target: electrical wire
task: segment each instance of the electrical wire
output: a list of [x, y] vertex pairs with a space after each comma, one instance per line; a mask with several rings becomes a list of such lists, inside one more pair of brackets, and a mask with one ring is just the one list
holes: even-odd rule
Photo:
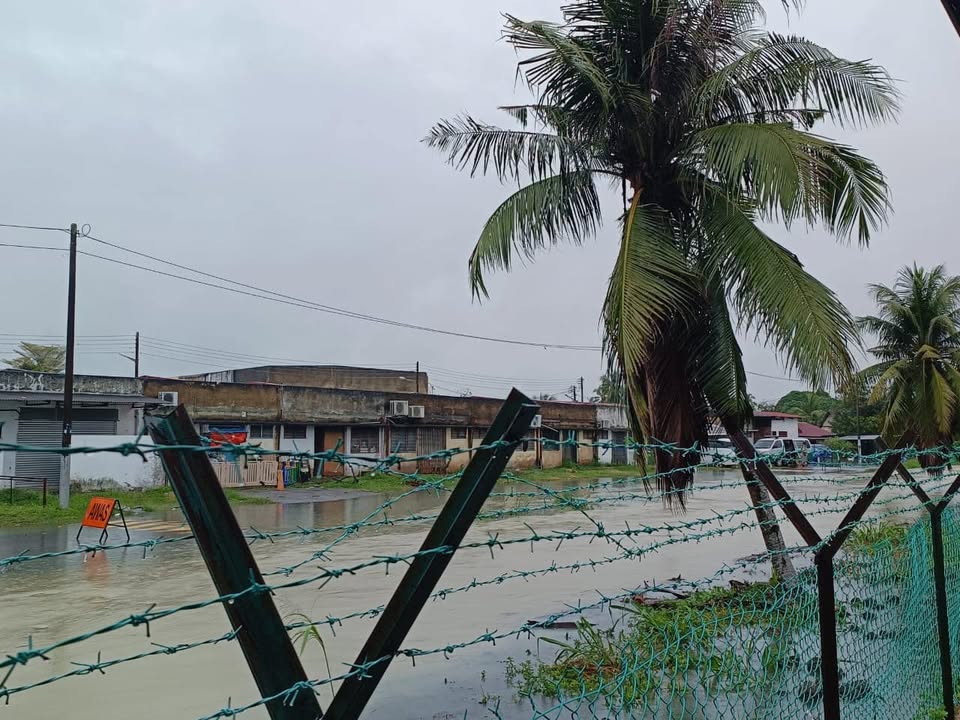
[[155, 269], [84, 251], [77, 251], [87, 256], [154, 273], [227, 291], [342, 316], [390, 326], [468, 339], [522, 346], [569, 350], [596, 352], [601, 350], [600, 346], [593, 346], [557, 343], [545, 343], [478, 335], [394, 320], [327, 305], [266, 289], [187, 266], [167, 260], [89, 235], [83, 235], [84, 238], [107, 246], [211, 279], [237, 286], [233, 288], [168, 273]]

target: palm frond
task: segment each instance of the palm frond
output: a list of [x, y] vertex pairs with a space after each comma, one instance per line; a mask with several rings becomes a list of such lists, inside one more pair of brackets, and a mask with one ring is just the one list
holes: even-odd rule
[[588, 169], [539, 179], [516, 191], [497, 208], [485, 224], [469, 260], [469, 273], [472, 290], [476, 296], [488, 296], [483, 273], [490, 269], [510, 270], [516, 252], [529, 259], [540, 249], [564, 241], [580, 244], [585, 238], [595, 233], [601, 218], [601, 209], [592, 176]]
[[506, 129], [481, 123], [468, 116], [438, 122], [424, 138], [424, 142], [447, 156], [447, 161], [459, 170], [468, 170], [471, 176], [493, 172], [501, 181], [517, 179], [525, 175], [533, 179], [540, 179], [556, 173], [579, 169], [589, 165], [590, 158], [588, 148], [572, 139], [545, 132]]
[[830, 381], [841, 385], [852, 376], [853, 363], [848, 346], [859, 347], [859, 337], [854, 320], [835, 294], [803, 269], [796, 257], [760, 230], [746, 212], [719, 192], [712, 191], [702, 211], [704, 233], [710, 243], [704, 260], [723, 282], [733, 300], [741, 329], [756, 331], [783, 357], [788, 370], [796, 373], [815, 387], [826, 386]]
[[742, 118], [756, 110], [776, 110], [792, 107], [800, 99], [809, 109], [825, 111], [838, 123], [860, 125], [883, 122], [895, 119], [899, 109], [899, 94], [892, 79], [884, 69], [867, 61], [851, 61], [838, 57], [825, 48], [801, 37], [771, 33], [755, 37], [746, 52], [708, 77], [700, 89], [697, 104], [703, 114], [709, 117], [729, 116]]

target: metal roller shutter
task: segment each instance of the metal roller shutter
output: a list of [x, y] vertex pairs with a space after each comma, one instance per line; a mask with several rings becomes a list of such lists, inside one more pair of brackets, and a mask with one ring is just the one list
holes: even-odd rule
[[[61, 445], [62, 421], [57, 421], [55, 411], [46, 409], [22, 408], [20, 414], [17, 436], [17, 442], [22, 444], [45, 447], [57, 447]], [[45, 478], [55, 484], [60, 476], [61, 456], [54, 454], [27, 452], [17, 452], [16, 457], [16, 476]]]
[[[45, 447], [60, 447], [62, 440], [62, 412], [58, 409], [36, 408], [21, 408], [18, 426], [17, 443]], [[73, 433], [77, 435], [116, 435], [118, 421], [118, 409], [106, 409], [76, 408], [74, 412]], [[19, 452], [16, 458], [16, 471], [17, 476], [46, 478], [51, 481], [58, 481], [60, 474], [61, 459], [58, 454]]]

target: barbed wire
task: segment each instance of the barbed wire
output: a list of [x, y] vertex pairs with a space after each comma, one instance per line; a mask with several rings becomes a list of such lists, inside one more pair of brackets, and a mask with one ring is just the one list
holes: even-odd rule
[[[492, 521], [547, 512], [568, 513], [580, 521], [571, 528], [538, 531], [528, 522], [522, 522], [528, 533], [506, 537], [500, 529], [488, 531], [486, 539], [412, 552], [380, 555], [341, 566], [330, 566], [334, 549], [365, 529], [436, 520], [436, 513], [411, 513], [390, 519], [388, 513], [407, 498], [420, 493], [446, 494], [459, 472], [423, 481], [420, 474], [393, 470], [405, 463], [448, 458], [483, 448], [447, 450], [411, 457], [393, 454], [372, 461], [373, 472], [392, 474], [420, 483], [383, 502], [356, 522], [324, 527], [302, 527], [275, 531], [247, 530], [245, 536], [250, 543], [335, 536], [300, 559], [265, 573], [264, 578], [283, 577], [279, 581], [251, 582], [244, 590], [159, 609], [155, 604], [110, 623], [37, 647], [29, 636], [25, 648], [0, 658], [0, 696], [8, 703], [12, 696], [72, 677], [100, 673], [116, 666], [160, 655], [177, 655], [201, 647], [234, 641], [237, 630], [213, 638], [170, 645], [153, 644], [147, 651], [104, 660], [98, 651], [95, 663], [72, 662], [74, 668], [27, 684], [9, 685], [16, 670], [36, 660], [47, 660], [57, 651], [130, 627], [144, 627], [148, 639], [154, 622], [256, 594], [280, 592], [307, 586], [325, 587], [328, 583], [379, 568], [389, 569], [429, 555], [449, 555], [458, 551], [488, 551], [492, 559], [496, 551], [517, 545], [549, 545], [555, 553], [566, 543], [598, 541], [616, 551], [529, 570], [511, 570], [434, 591], [430, 597], [435, 603], [480, 588], [521, 580], [526, 582], [556, 573], [589, 570], [619, 562], [634, 562], [677, 545], [701, 543], [744, 532], [753, 532], [780, 521], [757, 519], [758, 511], [782, 511], [787, 501], [774, 499], [724, 510], [710, 510], [706, 516], [610, 529], [594, 511], [612, 503], [669, 502], [673, 491], [654, 491], [651, 485], [675, 472], [638, 474], [635, 478], [606, 479], [562, 488], [507, 473], [504, 478], [518, 487], [494, 492], [477, 520]], [[718, 586], [726, 576], [767, 563], [780, 554], [805, 557], [834, 538], [836, 530], [824, 534], [821, 545], [768, 551], [736, 563], [724, 564], [714, 575], [693, 581], [650, 584], [612, 594], [596, 588], [598, 600], [585, 603], [581, 600], [545, 618], [505, 630], [488, 629], [474, 637], [432, 648], [405, 647], [395, 654], [412, 659], [430, 655], [451, 656], [455, 651], [512, 637], [531, 637], [563, 618], [613, 606], [642, 594], [690, 592]], [[150, 445], [139, 440], [108, 447], [51, 448], [0, 443], [0, 450], [69, 454], [103, 452], [146, 458], [162, 451], [215, 453], [235, 459], [250, 456], [273, 455], [371, 466], [371, 458], [332, 451], [285, 453], [248, 445], [214, 446]], [[0, 571], [31, 562], [126, 548], [142, 549], [144, 558], [158, 547], [192, 540], [192, 535], [101, 545], [88, 545], [30, 555], [26, 551], [0, 560]], [[920, 504], [904, 481], [894, 478], [888, 485], [904, 490], [877, 500], [871, 516], [843, 528], [844, 532], [912, 515], [940, 498]], [[388, 657], [350, 667], [345, 674], [295, 684], [282, 693], [236, 707], [227, 706], [199, 720], [232, 717], [272, 701], [292, 702], [299, 692], [308, 692], [368, 672]], [[927, 478], [917, 481], [930, 493], [941, 491], [952, 483], [943, 472], [959, 457], [955, 447], [921, 450], [908, 448], [886, 450], [867, 456], [854, 456], [859, 461], [880, 462], [898, 452], [905, 461], [935, 452], [941, 456]], [[810, 518], [847, 512], [843, 505], [861, 496], [862, 488], [805, 494], [792, 499]], [[322, 626], [334, 633], [345, 621], [377, 618], [385, 608], [381, 606], [286, 625], [287, 631]], [[671, 444], [593, 443], [539, 440], [545, 443], [638, 451], [664, 450], [694, 456], [699, 448], [680, 449]], [[790, 476], [782, 478], [784, 485], [821, 483], [832, 487], [853, 481], [848, 477]], [[747, 479], [722, 479], [692, 487], [692, 493], [705, 493], [747, 486]], [[772, 465], [797, 459], [792, 453], [744, 461], [748, 473], [757, 461]], [[529, 438], [512, 443], [498, 441], [482, 446], [491, 449], [537, 441]], [[693, 469], [716, 469], [718, 462], [694, 462]], [[301, 569], [315, 565], [304, 577], [294, 577]], [[630, 490], [628, 484], [643, 484], [643, 491]], [[494, 506], [518, 500], [514, 507]]]

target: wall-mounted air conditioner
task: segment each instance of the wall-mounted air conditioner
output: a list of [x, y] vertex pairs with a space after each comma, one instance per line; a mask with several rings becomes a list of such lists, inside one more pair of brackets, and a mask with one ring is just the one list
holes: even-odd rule
[[391, 400], [389, 403], [389, 415], [393, 417], [400, 416], [407, 416], [409, 413], [408, 401], [404, 400]]
[[158, 398], [162, 404], [171, 405], [178, 405], [179, 403], [178, 396], [177, 392], [164, 391], [159, 393]]
[[600, 429], [610, 429], [612, 425], [610, 420], [606, 419], [602, 419], [599, 421], [599, 425]]
[[425, 416], [425, 407], [421, 405], [410, 405], [408, 409], [409, 411], [409, 417], [412, 418], [423, 419]]
[[531, 429], [534, 429], [542, 427], [542, 414], [538, 414], [533, 417], [530, 426]]

